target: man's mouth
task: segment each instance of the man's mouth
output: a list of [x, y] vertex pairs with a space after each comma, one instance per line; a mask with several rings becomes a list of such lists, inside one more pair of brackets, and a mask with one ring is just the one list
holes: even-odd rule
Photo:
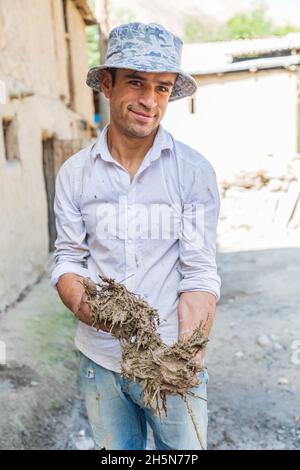
[[148, 122], [152, 120], [155, 116], [155, 115], [148, 114], [132, 110], [131, 108], [130, 110], [135, 116], [137, 120], [144, 122]]

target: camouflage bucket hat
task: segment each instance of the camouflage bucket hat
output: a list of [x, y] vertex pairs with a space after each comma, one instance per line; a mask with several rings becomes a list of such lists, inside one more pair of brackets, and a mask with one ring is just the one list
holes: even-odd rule
[[193, 95], [197, 89], [196, 81], [189, 75], [183, 72], [180, 67], [182, 47], [182, 43], [181, 39], [170, 32], [160, 25], [155, 23], [146, 24], [136, 22], [121, 25], [115, 28], [110, 32], [108, 43], [108, 47], [104, 64], [91, 68], [88, 72], [86, 84], [97, 91], [101, 91], [100, 82], [100, 78], [101, 70], [109, 68], [119, 68], [130, 69], [145, 72], [161, 72], [176, 73], [177, 77], [176, 82], [173, 88], [169, 101], [172, 101]]

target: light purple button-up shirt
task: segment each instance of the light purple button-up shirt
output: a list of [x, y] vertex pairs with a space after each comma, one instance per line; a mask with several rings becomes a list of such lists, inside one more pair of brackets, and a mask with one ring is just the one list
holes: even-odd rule
[[[55, 210], [57, 233], [55, 257], [55, 267], [52, 274], [52, 283], [54, 287], [60, 276], [66, 273], [73, 273], [99, 281], [98, 274], [123, 282], [129, 290], [145, 298], [159, 313], [161, 322], [158, 330], [164, 342], [171, 345], [178, 340], [178, 293], [186, 291], [205, 291], [214, 294], [218, 301], [220, 296], [220, 278], [217, 272], [216, 259], [216, 232], [220, 206], [220, 201], [215, 172], [210, 163], [200, 154], [188, 146], [178, 141], [160, 125], [153, 144], [132, 180], [127, 170], [111, 156], [107, 144], [107, 125], [95, 143], [69, 158], [61, 167], [56, 182]], [[79, 321], [74, 342], [80, 351], [95, 362], [111, 370], [120, 372], [121, 351], [119, 342], [108, 333], [99, 331]], [[200, 208], [201, 242], [195, 243], [187, 228], [190, 224], [190, 208]]]

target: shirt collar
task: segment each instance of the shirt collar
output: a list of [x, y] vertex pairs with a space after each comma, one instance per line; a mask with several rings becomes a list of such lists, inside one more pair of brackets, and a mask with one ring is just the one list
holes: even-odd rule
[[[160, 124], [152, 146], [147, 153], [147, 159], [150, 159], [151, 162], [157, 159], [161, 156], [163, 150], [170, 149], [171, 151], [174, 145], [173, 140], [170, 134]], [[107, 143], [107, 132], [109, 124], [107, 124], [103, 129], [103, 130], [98, 132], [98, 137], [96, 142], [92, 150], [92, 157], [94, 161], [98, 157], [99, 157], [106, 161], [111, 162], [116, 162], [111, 155]]]

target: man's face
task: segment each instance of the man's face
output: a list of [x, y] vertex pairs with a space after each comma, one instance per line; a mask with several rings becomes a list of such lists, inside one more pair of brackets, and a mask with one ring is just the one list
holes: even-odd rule
[[135, 71], [128, 69], [116, 69], [115, 85], [112, 87], [112, 80], [108, 71], [102, 81], [102, 88], [105, 95], [110, 101], [110, 106], [111, 120], [120, 131], [129, 137], [145, 137], [149, 135], [157, 128], [165, 113], [172, 90], [176, 80], [176, 73], [150, 73]]

